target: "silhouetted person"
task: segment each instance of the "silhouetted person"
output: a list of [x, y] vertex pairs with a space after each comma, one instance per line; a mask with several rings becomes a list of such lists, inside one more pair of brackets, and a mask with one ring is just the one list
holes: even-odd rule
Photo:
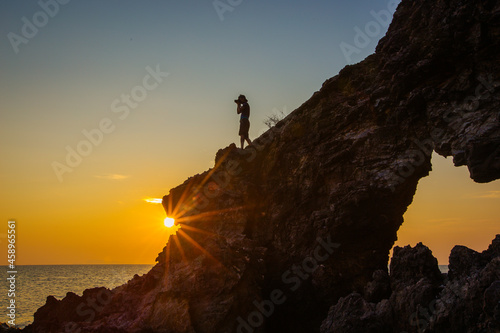
[[249, 138], [249, 132], [250, 124], [249, 120], [250, 112], [250, 107], [248, 101], [244, 95], [240, 95], [235, 102], [237, 105], [237, 114], [241, 114], [240, 120], [240, 124], [239, 133], [241, 140], [241, 148], [244, 149], [244, 143], [246, 140], [249, 146], [252, 142]]

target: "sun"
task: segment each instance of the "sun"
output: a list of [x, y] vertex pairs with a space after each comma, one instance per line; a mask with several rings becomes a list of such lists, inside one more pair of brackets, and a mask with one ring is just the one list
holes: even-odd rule
[[173, 227], [175, 224], [175, 219], [170, 217], [166, 217], [164, 220], [164, 225], [169, 228]]

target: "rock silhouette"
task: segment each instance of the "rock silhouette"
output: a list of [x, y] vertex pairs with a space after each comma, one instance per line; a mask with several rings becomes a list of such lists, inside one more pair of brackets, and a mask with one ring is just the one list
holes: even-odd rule
[[[331, 307], [328, 315], [321, 327], [321, 333], [341, 332], [498, 332], [500, 327], [500, 236], [498, 234], [487, 250], [479, 253], [461, 246], [454, 247], [450, 256], [449, 273], [441, 275], [436, 260], [429, 249], [420, 243], [415, 247], [395, 248], [390, 270], [391, 295], [375, 303], [368, 301], [366, 296], [355, 292], [341, 299], [336, 305]], [[459, 257], [464, 251], [475, 254]], [[471, 269], [463, 270], [464, 265]], [[381, 283], [374, 280], [374, 284]]]
[[[24, 331], [41, 332], [417, 332], [421, 317], [420, 309], [434, 307], [431, 319], [426, 321], [426, 332], [494, 332], [499, 329], [499, 262], [496, 240], [489, 254], [483, 255], [458, 247], [451, 253], [449, 277], [442, 277], [429, 250], [422, 245], [396, 250], [388, 275], [388, 256], [420, 179], [430, 172], [432, 151], [453, 158], [456, 166], [467, 165], [475, 182], [488, 182], [500, 178], [500, 44], [500, 1], [403, 0], [396, 12], [387, 34], [379, 43], [374, 54], [358, 64], [346, 67], [336, 76], [328, 80], [310, 99], [243, 150], [232, 145], [217, 152], [215, 168], [190, 178], [163, 198], [167, 213], [174, 213], [183, 226], [158, 256], [156, 265], [149, 273], [111, 291], [99, 288], [87, 290], [82, 297], [69, 293], [62, 301], [49, 297], [46, 304], [35, 313], [35, 321]], [[94, 310], [82, 316], [82, 305], [100, 299], [102, 303]], [[480, 280], [464, 291], [458, 287], [473, 278]]]

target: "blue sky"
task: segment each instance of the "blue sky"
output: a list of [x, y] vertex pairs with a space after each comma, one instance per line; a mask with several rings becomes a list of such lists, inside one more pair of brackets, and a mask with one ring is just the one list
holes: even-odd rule
[[[394, 1], [357, 0], [348, 2], [316, 0], [300, 1], [220, 0], [230, 9], [219, 15], [213, 1], [49, 0], [33, 1], [1, 0], [0, 5], [0, 133], [2, 157], [0, 164], [1, 198], [0, 202], [1, 219], [16, 218], [26, 222], [25, 237], [33, 242], [33, 251], [26, 250], [26, 258], [35, 258], [44, 247], [33, 239], [48, 227], [67, 232], [91, 233], [91, 227], [116, 223], [112, 217], [120, 216], [125, 230], [134, 230], [138, 217], [148, 209], [161, 209], [141, 206], [143, 197], [160, 197], [192, 175], [207, 170], [212, 164], [216, 150], [238, 141], [238, 119], [233, 101], [240, 93], [246, 94], [251, 106], [251, 139], [255, 138], [268, 127], [263, 123], [267, 116], [280, 111], [291, 112], [309, 98], [328, 79], [349, 63], [359, 62], [374, 51], [376, 44], [388, 29], [381, 27], [351, 59], [346, 59], [340, 48], [341, 42], [354, 44], [355, 28], [364, 29], [369, 22], [376, 22], [370, 11], [380, 12], [394, 5]], [[123, 120], [113, 107], [113, 102], [133, 93], [142, 97]], [[94, 133], [107, 120], [109, 132], [94, 137], [96, 143], [86, 147], [82, 142], [89, 140], [83, 133]], [[169, 74], [149, 90], [144, 90], [144, 79], [152, 87], [151, 70]], [[69, 150], [86, 152], [72, 167], [67, 162]], [[70, 168], [57, 172], [53, 164]], [[137, 213], [132, 213], [125, 207], [137, 207]], [[160, 249], [158, 240], [151, 251]], [[37, 31], [31, 31], [29, 25], [34, 25]]]
[[[57, 142], [63, 147], [77, 143], [82, 127], [91, 127], [110, 112], [110, 105], [113, 100], [140, 83], [145, 74], [145, 68], [158, 66], [170, 75], [160, 87], [152, 92], [125, 124], [120, 124], [121, 133], [115, 132], [117, 147], [134, 145], [126, 134], [141, 133], [157, 147], [165, 147], [165, 143], [183, 137], [191, 137], [182, 148], [178, 145], [170, 148], [177, 158], [186, 157], [187, 149], [190, 155], [197, 155], [204, 149], [206, 159], [211, 157], [213, 151], [232, 142], [237, 124], [232, 101], [240, 92], [246, 94], [252, 107], [252, 121], [251, 136], [255, 137], [265, 129], [262, 121], [276, 109], [289, 112], [308, 99], [324, 81], [335, 74], [348, 63], [339, 46], [341, 42], [353, 43], [356, 27], [363, 27], [373, 19], [369, 11], [386, 10], [389, 2], [359, 1], [344, 2], [306, 1], [231, 1], [240, 4], [220, 16], [212, 1], [73, 1], [58, 5], [58, 12], [25, 44], [18, 44], [18, 54], [7, 37], [10, 32], [21, 36], [25, 18], [32, 22], [42, 8], [37, 1], [2, 1], [0, 5], [2, 38], [0, 48], [2, 78], [0, 88], [3, 122], [6, 127], [32, 139], [44, 137], [44, 151], [50, 151], [51, 158], [57, 159]], [[371, 42], [350, 60], [355, 63], [372, 52], [378, 40], [385, 32], [385, 27]], [[41, 3], [58, 3], [53, 0]]]

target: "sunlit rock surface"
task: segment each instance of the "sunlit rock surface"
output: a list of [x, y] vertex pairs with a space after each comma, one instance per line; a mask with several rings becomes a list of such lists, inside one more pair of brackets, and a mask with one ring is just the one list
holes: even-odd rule
[[[309, 100], [243, 151], [232, 145], [216, 153], [216, 168], [191, 178], [164, 197], [164, 208], [183, 225], [177, 236], [170, 239], [151, 272], [111, 291], [90, 290], [81, 297], [71, 294], [61, 301], [51, 298], [35, 315], [34, 324], [26, 330], [43, 333], [58, 332], [320, 332], [333, 332], [337, 318], [344, 323], [343, 332], [361, 332], [356, 325], [374, 322], [386, 332], [399, 332], [412, 328], [407, 315], [417, 306], [426, 307], [439, 290], [441, 276], [431, 267], [421, 272], [423, 278], [395, 286], [396, 277], [387, 276], [388, 256], [420, 178], [427, 176], [431, 168], [430, 156], [433, 150], [445, 156], [453, 156], [455, 165], [467, 165], [475, 182], [487, 182], [500, 178], [500, 64], [499, 60], [500, 1], [402, 0], [386, 36], [380, 42], [375, 53], [357, 65], [348, 66], [324, 84]], [[446, 318], [461, 318], [462, 332], [480, 332], [477, 325], [495, 322], [498, 315], [495, 303], [499, 286], [490, 282], [500, 259], [492, 259], [484, 268], [491, 275], [473, 292], [478, 298], [441, 299], [443, 303], [436, 303], [436, 315], [429, 327], [437, 332], [456, 332], [444, 324]], [[460, 279], [467, 279], [461, 273], [473, 271], [474, 264], [462, 263], [449, 270]], [[396, 297], [408, 297], [419, 304], [396, 307], [390, 301]], [[357, 318], [347, 318], [343, 312], [353, 310], [360, 318], [354, 326], [347, 324]], [[475, 302], [485, 303], [481, 314]]]

